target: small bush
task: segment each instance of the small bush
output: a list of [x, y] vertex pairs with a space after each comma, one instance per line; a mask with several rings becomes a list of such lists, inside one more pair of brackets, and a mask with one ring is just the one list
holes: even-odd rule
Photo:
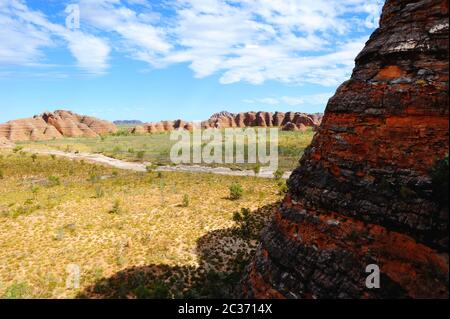
[[95, 189], [95, 198], [100, 198], [104, 197], [105, 194], [103, 189], [99, 186], [98, 185]]
[[94, 173], [91, 173], [89, 178], [88, 181], [94, 184], [95, 183], [99, 182], [100, 178], [97, 173], [93, 172]]
[[237, 226], [238, 226], [236, 230], [238, 231], [240, 235], [246, 238], [250, 238], [252, 233], [251, 220], [250, 216], [251, 212], [250, 209], [246, 208], [242, 208], [240, 212], [236, 211], [233, 215], [233, 221], [236, 222]]
[[285, 180], [281, 180], [278, 182], [279, 194], [282, 195], [288, 193], [288, 188], [287, 184]]
[[138, 151], [136, 155], [137, 159], [142, 160], [143, 160], [143, 159], [145, 155], [145, 151]]
[[230, 195], [230, 199], [235, 200], [242, 198], [244, 191], [242, 187], [239, 183], [234, 183], [229, 187]]
[[122, 211], [121, 205], [121, 201], [118, 199], [116, 199], [113, 204], [112, 208], [109, 211], [110, 214], [120, 214]]
[[32, 154], [31, 157], [32, 161], [35, 162], [37, 158], [37, 154]]
[[60, 185], [60, 181], [59, 177], [55, 176], [49, 176], [48, 179], [49, 184], [47, 185], [51, 186], [49, 187], [56, 186]]
[[55, 160], [56, 159], [56, 155], [54, 154], [52, 154], [50, 155], [51, 159]]
[[277, 169], [273, 174], [275, 179], [278, 180], [282, 179], [283, 175], [284, 175], [284, 171], [280, 169]]
[[3, 296], [4, 299], [22, 299], [29, 298], [31, 294], [31, 290], [28, 284], [21, 282], [23, 283], [18, 283], [16, 282], [7, 288]]
[[188, 207], [190, 203], [190, 199], [188, 195], [186, 193], [183, 197], [183, 199], [182, 206], [184, 207]]
[[149, 173], [153, 172], [158, 166], [157, 166], [153, 164], [146, 166], [146, 171]]
[[2, 169], [0, 167], [0, 179], [3, 179], [4, 178], [4, 174]]
[[260, 173], [261, 169], [261, 167], [260, 163], [258, 163], [254, 165], [253, 170], [256, 175]]
[[17, 153], [23, 150], [23, 147], [21, 146], [16, 146], [13, 150], [14, 153]]

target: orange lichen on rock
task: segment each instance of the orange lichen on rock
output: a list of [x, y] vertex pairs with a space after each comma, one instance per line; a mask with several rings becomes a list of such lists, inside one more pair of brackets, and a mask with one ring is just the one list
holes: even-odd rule
[[392, 79], [398, 78], [406, 75], [406, 74], [399, 66], [395, 65], [390, 65], [380, 70], [375, 78], [375, 79], [379, 80]]
[[[448, 201], [437, 198], [436, 185], [430, 172], [449, 152], [448, 55], [448, 27], [437, 30], [435, 26], [443, 21], [448, 21], [448, 6], [444, 0], [386, 0], [379, 26], [357, 58], [351, 79], [342, 84], [329, 102], [321, 125], [310, 146], [305, 151], [299, 167], [295, 169], [288, 181], [289, 193], [263, 234], [260, 247], [249, 269], [253, 278], [263, 278], [264, 282], [243, 278], [244, 297], [255, 297], [260, 285], [265, 290], [271, 287], [287, 298], [448, 298], [448, 230], [449, 212]], [[366, 266], [372, 264], [379, 266], [381, 289], [366, 288]]]

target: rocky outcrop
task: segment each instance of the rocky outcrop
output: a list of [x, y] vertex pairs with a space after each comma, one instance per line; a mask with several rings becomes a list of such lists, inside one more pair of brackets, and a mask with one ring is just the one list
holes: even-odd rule
[[202, 122], [202, 127], [207, 128], [217, 128], [240, 127], [282, 127], [289, 123], [294, 123], [297, 127], [301, 124], [310, 127], [316, 127], [321, 124], [322, 114], [309, 114], [297, 112], [291, 112], [285, 113], [277, 112], [274, 114], [270, 112], [248, 112], [236, 114], [226, 112], [222, 112], [213, 115], [209, 120]]
[[0, 136], [10, 141], [30, 141], [50, 140], [65, 137], [95, 137], [104, 134], [113, 133], [117, 131], [117, 127], [110, 122], [87, 116], [79, 115], [69, 111], [58, 110], [54, 112], [47, 112], [33, 118], [29, 118], [10, 121], [4, 124], [0, 124]]
[[[255, 258], [248, 268], [243, 283], [243, 296], [254, 298], [448, 298], [448, 200], [440, 189], [448, 186], [448, 159], [445, 174], [436, 169], [436, 163], [448, 154], [449, 123], [448, 86], [448, 3], [444, 0], [387, 0], [384, 6], [380, 24], [356, 59], [356, 66], [350, 79], [339, 87], [334, 97], [330, 99], [321, 126], [288, 182], [289, 192], [268, 228], [264, 232]], [[366, 265], [377, 264], [381, 273], [380, 289], [369, 289], [366, 285]], [[441, 174], [435, 183], [436, 174]]]
[[291, 122], [287, 122], [282, 128], [283, 131], [298, 131], [299, 129], [295, 124]]
[[0, 148], [9, 148], [14, 146], [14, 143], [10, 141], [4, 137], [0, 137]]
[[320, 125], [322, 118], [322, 114], [309, 114], [297, 112], [290, 112], [286, 113], [277, 112], [273, 114], [270, 112], [244, 112], [236, 114], [224, 111], [212, 115], [208, 120], [202, 122], [198, 125], [192, 122], [186, 122], [182, 120], [146, 123], [130, 129], [131, 133], [141, 134], [150, 133], [159, 133], [179, 129], [191, 130], [197, 126], [204, 129], [211, 128], [234, 128], [257, 127], [285, 127], [289, 122], [292, 127], [288, 130], [296, 130], [305, 131], [305, 127], [312, 127], [315, 129]]

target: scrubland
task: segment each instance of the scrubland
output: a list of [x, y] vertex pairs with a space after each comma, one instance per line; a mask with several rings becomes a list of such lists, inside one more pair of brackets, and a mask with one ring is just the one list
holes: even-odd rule
[[[49, 141], [31, 142], [18, 143], [18, 145], [28, 148], [36, 148], [53, 149], [70, 152], [77, 152], [100, 153], [107, 156], [128, 161], [143, 161], [150, 162], [156, 165], [166, 165], [170, 164], [170, 152], [171, 148], [177, 141], [170, 141], [170, 133], [159, 133], [144, 135], [137, 135], [128, 133], [126, 128], [122, 128], [118, 133], [98, 138], [71, 138], [57, 139]], [[288, 171], [294, 169], [298, 164], [299, 159], [303, 153], [304, 149], [310, 144], [314, 134], [310, 127], [306, 132], [294, 131], [279, 131], [278, 148], [279, 166], [281, 170]], [[252, 169], [254, 164], [204, 164], [210, 166], [225, 166], [237, 169]]]
[[[258, 235], [285, 190], [284, 181], [278, 180], [199, 174], [159, 172], [142, 173], [118, 170], [81, 161], [72, 161], [61, 158], [27, 153], [17, 150], [0, 150], [0, 298], [124, 298], [233, 297], [243, 270], [257, 244]], [[121, 150], [114, 155], [132, 159], [139, 150], [155, 149], [154, 153], [144, 153], [149, 159], [164, 158], [169, 145], [164, 134], [149, 136], [109, 136], [103, 139], [70, 139], [33, 143], [33, 147], [69, 148], [73, 150], [111, 153], [118, 146]], [[291, 133], [282, 136], [284, 153], [298, 161], [298, 144], [308, 142]], [[73, 264], [80, 269], [79, 288], [65, 282], [72, 277]], [[239, 196], [232, 195], [237, 184]]]

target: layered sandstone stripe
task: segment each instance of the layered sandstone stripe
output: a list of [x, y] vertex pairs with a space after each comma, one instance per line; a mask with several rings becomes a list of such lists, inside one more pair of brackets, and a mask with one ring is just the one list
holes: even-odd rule
[[[221, 112], [213, 115], [207, 120], [200, 123], [199, 127], [204, 129], [211, 128], [235, 128], [258, 127], [281, 127], [285, 130], [299, 130], [304, 132], [307, 127], [317, 128], [320, 124], [322, 119], [322, 114], [309, 114], [298, 112], [291, 112], [285, 113], [277, 112], [273, 114], [270, 112], [242, 112], [237, 114], [226, 112]], [[139, 134], [154, 133], [158, 133], [170, 131], [178, 129], [192, 130], [196, 125], [191, 122], [186, 122], [182, 120], [166, 121], [147, 123], [130, 128], [131, 133]]]
[[[429, 173], [435, 162], [448, 155], [449, 122], [448, 87], [448, 2], [443, 0], [387, 0], [384, 6], [379, 28], [375, 31], [358, 57], [351, 79], [340, 86], [329, 102], [320, 128], [288, 182], [289, 193], [263, 235], [261, 244], [243, 282], [244, 297], [260, 298], [448, 298], [448, 202], [438, 198]], [[365, 271], [368, 264], [377, 264], [381, 272], [381, 289], [368, 289], [364, 281], [368, 275]], [[293, 124], [295, 116], [284, 116]]]

